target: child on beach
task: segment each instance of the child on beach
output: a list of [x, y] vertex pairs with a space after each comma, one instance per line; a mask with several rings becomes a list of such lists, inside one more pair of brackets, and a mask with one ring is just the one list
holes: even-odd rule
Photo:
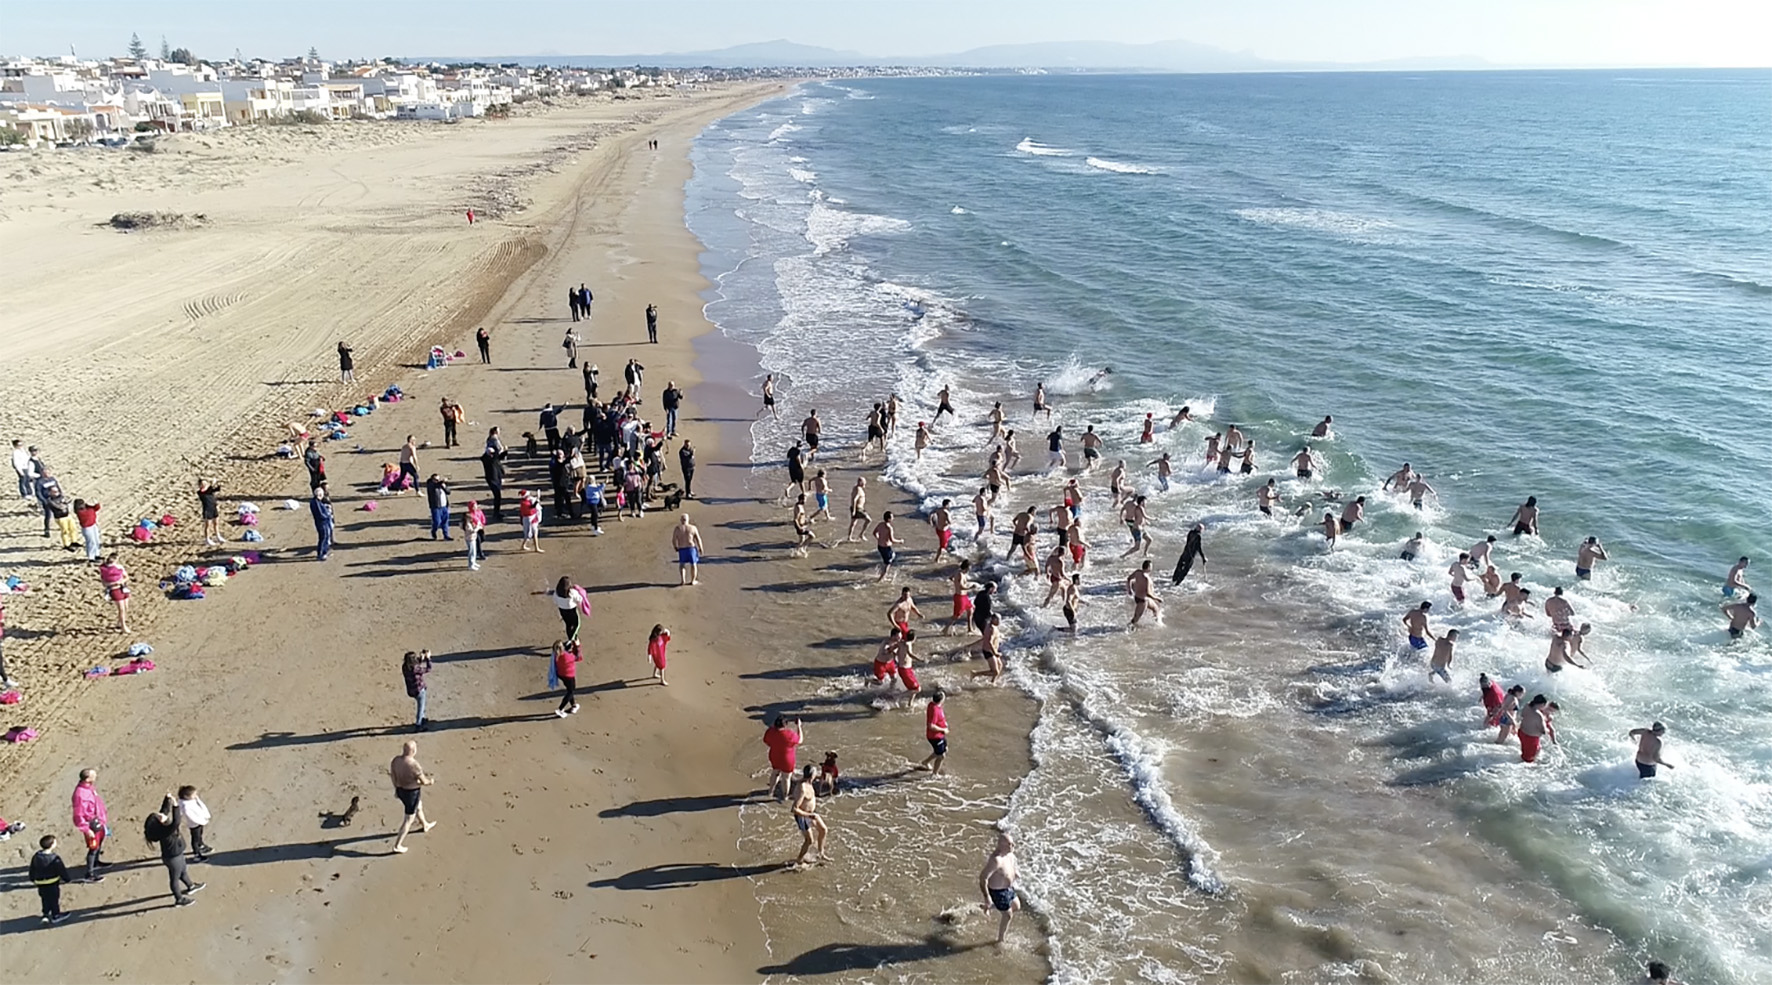
[[840, 768], [838, 764], [838, 753], [834, 751], [827, 751], [816, 780], [817, 784], [824, 788], [824, 793], [828, 796], [834, 796], [838, 793], [840, 782]]
[[667, 647], [671, 637], [669, 630], [660, 623], [652, 628], [647, 648], [649, 658], [653, 666], [652, 677], [658, 680], [660, 684], [668, 686], [668, 681], [664, 678], [667, 660]]

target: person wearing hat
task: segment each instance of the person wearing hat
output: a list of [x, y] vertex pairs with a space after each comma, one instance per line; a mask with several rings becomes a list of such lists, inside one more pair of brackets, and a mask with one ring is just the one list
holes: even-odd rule
[[1658, 767], [1673, 768], [1672, 764], [1666, 763], [1661, 757], [1662, 738], [1666, 730], [1665, 725], [1658, 721], [1647, 728], [1638, 728], [1630, 731], [1628, 736], [1638, 740], [1635, 763], [1641, 780], [1656, 776]]

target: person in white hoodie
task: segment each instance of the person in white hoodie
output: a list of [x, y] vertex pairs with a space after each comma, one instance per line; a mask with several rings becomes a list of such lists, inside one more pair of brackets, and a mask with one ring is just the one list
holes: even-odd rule
[[190, 844], [194, 861], [205, 862], [211, 850], [204, 840], [205, 826], [211, 821], [211, 812], [200, 798], [197, 790], [194, 786], [186, 785], [178, 789], [178, 804], [179, 812], [184, 822], [191, 830]]

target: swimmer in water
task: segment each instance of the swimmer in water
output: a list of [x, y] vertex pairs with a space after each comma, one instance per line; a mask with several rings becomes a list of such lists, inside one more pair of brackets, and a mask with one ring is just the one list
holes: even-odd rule
[[1224, 437], [1221, 432], [1208, 437], [1205, 442], [1206, 446], [1204, 459], [1204, 463], [1209, 466], [1215, 462], [1219, 455], [1219, 450]]
[[1596, 563], [1601, 560], [1608, 560], [1609, 558], [1604, 548], [1595, 536], [1588, 536], [1578, 548], [1577, 557], [1575, 563], [1575, 573], [1577, 578], [1583, 580], [1590, 580]]
[[1430, 666], [1428, 677], [1430, 682], [1437, 676], [1447, 683], [1452, 683], [1449, 670], [1453, 661], [1454, 651], [1460, 631], [1452, 628], [1443, 636], [1436, 639], [1434, 651], [1430, 659]]
[[1672, 764], [1666, 763], [1661, 754], [1663, 738], [1666, 728], [1662, 722], [1657, 721], [1647, 728], [1631, 729], [1627, 737], [1639, 740], [1634, 760], [1640, 779], [1647, 779], [1656, 776], [1658, 767], [1674, 768]]
[[1089, 380], [1087, 385], [1092, 389], [1103, 379], [1112, 373], [1111, 367], [1104, 367], [1103, 369], [1092, 376]]
[[1173, 430], [1183, 422], [1193, 420], [1189, 406], [1184, 405], [1171, 419], [1168, 425], [1168, 430]]
[[1314, 427], [1311, 433], [1311, 437], [1319, 439], [1329, 438], [1332, 434], [1332, 427], [1333, 421], [1332, 416], [1326, 415], [1324, 419]]
[[1572, 644], [1574, 633], [1572, 629], [1564, 628], [1551, 638], [1545, 664], [1546, 672], [1558, 673], [1566, 666], [1574, 666], [1585, 670], [1587, 666], [1574, 659]]
[[1381, 486], [1381, 491], [1388, 491], [1401, 492], [1405, 490], [1409, 483], [1415, 476], [1410, 463], [1405, 462], [1399, 470], [1388, 477]]
[[1519, 718], [1520, 706], [1525, 690], [1523, 686], [1516, 684], [1507, 690], [1496, 717], [1498, 728], [1498, 732], [1495, 742], [1499, 744], [1505, 743], [1517, 727]]
[[1470, 576], [1470, 560], [1468, 552], [1461, 552], [1457, 560], [1452, 563], [1447, 572], [1451, 579], [1451, 593], [1456, 601], [1462, 605], [1466, 600], [1465, 586]]
[[1419, 651], [1427, 648], [1429, 640], [1437, 639], [1436, 635], [1431, 632], [1428, 619], [1428, 612], [1432, 606], [1432, 601], [1422, 601], [1416, 609], [1406, 612], [1402, 619], [1408, 638], [1409, 645], [1415, 650]]
[[1423, 532], [1417, 531], [1403, 546], [1400, 556], [1403, 561], [1414, 562], [1425, 545], [1425, 538]]
[[1148, 444], [1154, 442], [1154, 419], [1152, 413], [1147, 412], [1142, 423], [1139, 443]]
[[1413, 508], [1419, 510], [1423, 508], [1424, 498], [1428, 495], [1437, 495], [1437, 491], [1429, 484], [1421, 474], [1417, 473], [1407, 486], [1406, 490]]
[[1154, 591], [1151, 570], [1152, 562], [1147, 558], [1142, 563], [1140, 568], [1129, 575], [1126, 580], [1127, 591], [1133, 597], [1134, 607], [1130, 625], [1135, 627], [1143, 615], [1148, 611], [1152, 614], [1154, 620], [1161, 622], [1161, 599]]
[[1327, 549], [1333, 550], [1339, 534], [1340, 526], [1338, 521], [1333, 512], [1325, 511], [1321, 523], [1327, 541]]
[[1276, 479], [1270, 478], [1264, 486], [1258, 488], [1257, 495], [1258, 508], [1260, 512], [1269, 517], [1273, 516], [1273, 508], [1279, 504], [1281, 498]]
[[1301, 480], [1308, 480], [1313, 477], [1316, 466], [1315, 457], [1310, 447], [1306, 445], [1290, 461], [1295, 470], [1296, 477]]
[[1514, 536], [1531, 535], [1537, 536], [1538, 528], [1539, 510], [1535, 496], [1529, 496], [1525, 502], [1518, 508], [1510, 521]]
[[1757, 629], [1759, 622], [1756, 607], [1758, 599], [1757, 594], [1749, 593], [1742, 602], [1725, 603], [1721, 608], [1728, 619], [1727, 631], [1732, 639], [1740, 639], [1748, 629]]
[[1728, 571], [1722, 589], [1724, 597], [1733, 597], [1738, 594], [1745, 595], [1753, 591], [1745, 581], [1745, 572], [1751, 560], [1746, 556], [1742, 556]]

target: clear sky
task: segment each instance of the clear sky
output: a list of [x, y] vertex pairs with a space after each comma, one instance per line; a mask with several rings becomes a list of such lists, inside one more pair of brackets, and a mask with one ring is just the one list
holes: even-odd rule
[[73, 44], [83, 56], [121, 55], [133, 30], [155, 51], [162, 37], [203, 57], [295, 55], [313, 46], [330, 58], [402, 55], [646, 54], [707, 49], [778, 38], [881, 56], [941, 54], [994, 43], [1095, 40], [1135, 42], [1184, 39], [1277, 60], [1354, 62], [1413, 57], [1477, 56], [1498, 64], [1740, 66], [1772, 66], [1772, 0], [615, 0], [126, 0], [0, 0], [0, 53], [57, 55]]

